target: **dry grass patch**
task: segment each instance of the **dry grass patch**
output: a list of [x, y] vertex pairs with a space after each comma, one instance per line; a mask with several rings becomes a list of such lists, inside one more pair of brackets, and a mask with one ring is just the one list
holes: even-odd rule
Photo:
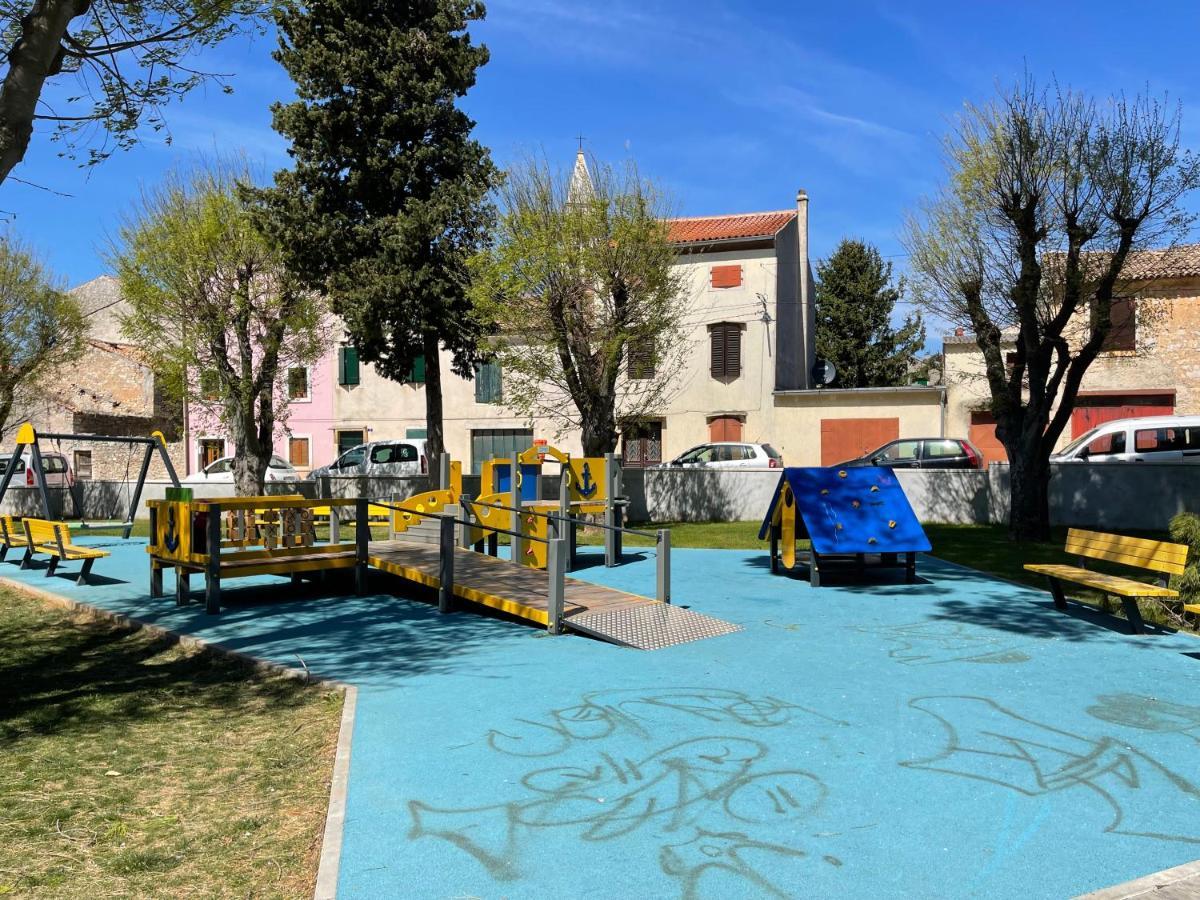
[[313, 891], [342, 703], [341, 694], [279, 676], [263, 675], [232, 659], [174, 644], [162, 638], [42, 604], [23, 596], [0, 590], [0, 894], [46, 897], [138, 897], [181, 896], [306, 897]]

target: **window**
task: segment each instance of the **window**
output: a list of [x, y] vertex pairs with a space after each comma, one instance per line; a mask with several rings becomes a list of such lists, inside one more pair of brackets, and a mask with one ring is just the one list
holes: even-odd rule
[[288, 444], [288, 454], [291, 465], [300, 468], [307, 468], [310, 464], [310, 442], [309, 438], [303, 437], [290, 437]]
[[224, 441], [219, 439], [202, 439], [200, 442], [200, 453], [199, 460], [201, 468], [205, 468], [213, 462], [224, 455]]
[[279, 470], [290, 470], [294, 467], [281, 457], [276, 455], [272, 455], [269, 460], [269, 468]]
[[924, 442], [923, 457], [927, 459], [937, 459], [964, 456], [965, 452], [959, 442], [954, 440], [928, 440]]
[[1200, 428], [1192, 427], [1167, 427], [1169, 428], [1143, 429], [1135, 432], [1135, 452], [1195, 451], [1200, 448]]
[[741, 441], [743, 422], [740, 416], [727, 415], [714, 417], [709, 420], [710, 436], [710, 441]]
[[890, 461], [912, 460], [917, 458], [920, 444], [920, 441], [914, 440], [897, 441], [887, 446], [879, 455]]
[[75, 450], [74, 453], [74, 469], [77, 480], [91, 480], [93, 476], [92, 471], [92, 451]]
[[739, 287], [742, 283], [742, 265], [721, 265], [711, 267], [711, 287], [717, 289]]
[[1110, 312], [1110, 329], [1104, 340], [1103, 351], [1136, 351], [1137, 347], [1136, 320], [1136, 302], [1134, 298], [1114, 298], [1111, 303]]
[[56, 455], [43, 455], [42, 460], [43, 470], [45, 474], [61, 474], [67, 472], [67, 462], [65, 457]]
[[414, 461], [418, 460], [419, 455], [415, 446], [408, 444], [381, 444], [372, 448], [370, 458], [371, 464], [384, 464]]
[[287, 384], [288, 396], [290, 400], [304, 400], [309, 399], [309, 389], [308, 370], [304, 367], [295, 367], [288, 369]]
[[[23, 459], [18, 459], [15, 463], [14, 475], [19, 475], [25, 471], [25, 465]], [[11, 457], [0, 458], [0, 475], [3, 475], [7, 468]]]
[[707, 463], [713, 461], [715, 457], [715, 448], [710, 445], [701, 445], [686, 452], [676, 461], [680, 463]]
[[742, 325], [737, 323], [718, 323], [710, 326], [710, 367], [712, 377], [717, 379], [736, 378], [741, 374], [741, 358], [740, 349]]
[[415, 358], [413, 364], [406, 381], [413, 384], [421, 384], [425, 383], [426, 377], [426, 358], [422, 355]]
[[366, 447], [355, 447], [345, 452], [331, 465], [331, 469], [343, 470], [349, 468], [355, 468], [361, 465], [366, 455]]
[[625, 429], [622, 436], [622, 466], [636, 468], [662, 463], [662, 422], [647, 422]]
[[220, 393], [220, 377], [218, 372], [211, 370], [200, 373], [200, 393], [203, 400], [212, 400], [219, 399]]
[[206, 468], [207, 475], [225, 474], [231, 470], [231, 459], [219, 459]]
[[1086, 458], [1092, 458], [1124, 453], [1126, 446], [1126, 436], [1124, 431], [1117, 431], [1097, 437], [1088, 444], [1080, 455]]
[[521, 452], [532, 446], [533, 434], [532, 429], [486, 429], [472, 431], [472, 474], [480, 474], [485, 461], [496, 458], [505, 459], [509, 458], [513, 452]]
[[405, 437], [409, 439], [427, 439], [427, 428], [421, 427], [407, 427], [405, 431]]
[[630, 340], [627, 345], [628, 375], [630, 379], [641, 380], [650, 379], [655, 376], [655, 343], [653, 337]]
[[360, 376], [359, 357], [357, 348], [349, 346], [339, 348], [339, 384], [343, 386], [354, 386], [360, 384]]
[[339, 456], [349, 450], [365, 442], [365, 432], [362, 430], [337, 431], [337, 451]]
[[497, 404], [501, 402], [502, 391], [501, 380], [501, 367], [497, 361], [487, 361], [476, 366], [475, 375], [475, 402], [483, 404]]

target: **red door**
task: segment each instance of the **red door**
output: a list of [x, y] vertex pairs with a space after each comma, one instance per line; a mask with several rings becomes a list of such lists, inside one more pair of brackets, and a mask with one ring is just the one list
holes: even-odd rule
[[716, 442], [725, 441], [742, 441], [742, 424], [741, 418], [734, 416], [719, 416], [709, 420], [710, 432], [710, 441]]
[[993, 462], [1004, 462], [1008, 460], [1005, 448], [996, 435], [996, 424], [994, 415], [990, 412], [978, 411], [972, 412], [969, 426], [968, 439], [980, 452], [983, 458], [982, 463], [984, 467]]
[[899, 437], [899, 418], [849, 418], [845, 419], [821, 419], [821, 466], [830, 466], [862, 455]]
[[1173, 392], [1158, 393], [1079, 396], [1072, 414], [1072, 437], [1077, 437], [1099, 424], [1113, 420], [1143, 416], [1170, 415], [1175, 412], [1175, 396]]

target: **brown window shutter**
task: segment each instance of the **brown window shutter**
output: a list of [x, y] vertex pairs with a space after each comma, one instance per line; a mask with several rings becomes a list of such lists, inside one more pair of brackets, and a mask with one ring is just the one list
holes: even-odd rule
[[716, 288], [728, 288], [739, 287], [742, 283], [742, 265], [722, 265], [711, 267], [711, 287]]
[[710, 348], [711, 358], [710, 365], [712, 377], [721, 378], [725, 376], [725, 325], [714, 325], [710, 332]]
[[1110, 329], [1105, 341], [1103, 349], [1119, 351], [1136, 351], [1136, 301], [1132, 298], [1112, 299], [1110, 311]]
[[739, 377], [741, 372], [741, 358], [740, 354], [741, 336], [741, 329], [736, 325], [726, 325], [725, 364], [725, 377]]

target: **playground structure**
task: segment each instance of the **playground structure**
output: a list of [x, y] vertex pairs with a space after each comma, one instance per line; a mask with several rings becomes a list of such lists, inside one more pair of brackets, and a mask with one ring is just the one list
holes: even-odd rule
[[799, 563], [807, 569], [812, 586], [819, 587], [828, 568], [849, 568], [861, 576], [869, 564], [875, 568], [904, 568], [907, 583], [916, 581], [916, 553], [929, 551], [932, 547], [893, 472], [877, 467], [850, 467], [842, 469], [826, 468], [785, 468], [759, 532], [759, 539], [769, 539], [771, 572], [797, 568], [796, 539], [808, 538], [812, 546], [807, 559]]
[[[296, 495], [225, 499], [193, 499], [189, 489], [169, 491], [167, 499], [150, 501], [150, 591], [153, 596], [163, 596], [163, 569], [174, 569], [177, 605], [188, 603], [191, 574], [204, 575], [206, 612], [220, 612], [222, 579], [260, 575], [322, 578], [328, 570], [353, 569], [357, 593], [366, 594], [370, 568], [437, 590], [439, 611], [450, 613], [457, 599], [483, 605], [545, 627], [552, 635], [571, 630], [628, 647], [652, 649], [735, 631], [740, 627], [670, 604], [670, 534], [636, 531], [606, 522], [605, 530], [644, 535], [656, 540], [656, 591], [653, 599], [566, 577], [573, 531], [584, 522], [558, 513], [564, 505], [522, 504], [521, 491], [531, 472], [516, 477], [516, 491], [491, 491], [485, 504], [462, 495], [460, 470], [444, 456], [439, 467], [439, 487], [393, 504], [376, 499], [308, 499]], [[606, 512], [605, 519], [621, 521], [611, 480], [602, 496], [566, 502], [569, 513]], [[372, 510], [380, 508], [391, 511], [390, 540], [373, 541], [370, 526]], [[353, 507], [354, 541], [341, 542], [339, 508]], [[313, 513], [329, 510], [329, 542], [317, 542]], [[563, 485], [571, 478], [587, 485], [583, 462], [564, 466]], [[515, 561], [498, 558], [498, 536], [508, 536]], [[620, 542], [606, 542], [605, 562], [620, 560]], [[520, 454], [514, 454], [509, 472], [520, 472]], [[491, 474], [497, 476], [502, 467], [494, 464]], [[605, 466], [606, 476], [620, 470]]]
[[[127, 539], [131, 532], [136, 512], [154, 453], [157, 450], [174, 487], [179, 489], [180, 483], [165, 446], [165, 437], [157, 430], [149, 437], [115, 436], [62, 433], [37, 433], [31, 422], [25, 422], [18, 428], [12, 460], [21, 459], [26, 449], [30, 451], [30, 471], [33, 477], [33, 485], [37, 488], [45, 521], [54, 519], [46, 480], [40, 440], [125, 444], [129, 446], [131, 455], [135, 446], [145, 446], [137, 480], [131, 495], [126, 518], [122, 523], [123, 537]], [[0, 481], [0, 502], [2, 502], [16, 469], [16, 465], [9, 465]], [[73, 501], [82, 520], [83, 503], [79, 484], [70, 484]]]

